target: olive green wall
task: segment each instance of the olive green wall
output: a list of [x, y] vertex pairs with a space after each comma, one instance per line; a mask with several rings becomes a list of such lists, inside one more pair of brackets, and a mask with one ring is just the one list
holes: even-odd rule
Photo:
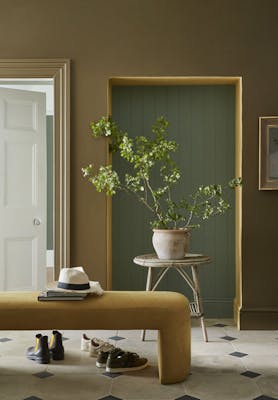
[[[163, 115], [169, 122], [169, 138], [177, 141], [179, 148], [173, 156], [181, 171], [181, 178], [178, 186], [172, 190], [172, 199], [174, 200], [195, 192], [199, 186], [214, 183], [226, 184], [234, 175], [235, 165], [235, 85], [186, 85], [184, 86], [114, 86], [112, 90], [112, 118], [118, 123], [122, 130], [127, 131], [131, 137], [142, 135], [151, 136], [151, 127], [159, 116]], [[205, 315], [212, 318], [231, 318], [233, 314], [233, 301], [235, 294], [235, 218], [234, 191], [230, 190], [225, 196], [232, 206], [225, 215], [201, 222], [200, 229], [191, 230], [190, 252], [206, 254], [212, 256], [212, 264], [200, 266], [199, 278]], [[112, 206], [112, 240], [113, 290], [144, 290], [146, 286], [147, 269], [131, 263], [134, 257], [143, 253], [153, 253], [152, 234], [149, 222], [152, 216], [149, 210], [132, 197], [122, 192], [113, 197]], [[192, 291], [176, 271], [169, 271], [158, 286], [158, 290], [171, 290], [183, 293], [193, 302]], [[113, 157], [113, 166], [117, 171], [126, 172], [127, 165], [117, 153]], [[156, 183], [161, 182], [154, 173]], [[199, 222], [193, 219], [192, 224]], [[190, 267], [186, 271], [190, 273]]]
[[278, 0], [202, 0], [50, 0], [46, 1], [28, 0], [0, 0], [0, 58], [68, 58], [72, 60], [71, 77], [71, 257], [73, 265], [83, 265], [90, 269], [91, 277], [105, 283], [106, 272], [105, 197], [96, 193], [81, 177], [80, 168], [91, 161], [96, 165], [105, 161], [105, 141], [93, 142], [88, 133], [89, 121], [106, 113], [106, 89], [107, 79], [112, 76], [153, 75], [227, 75], [243, 77], [243, 204], [242, 260], [243, 300], [242, 324], [270, 326], [270, 322], [278, 327], [278, 302], [277, 289], [278, 275], [277, 256], [278, 192], [258, 192], [258, 116], [263, 115], [278, 115], [278, 81], [277, 76], [278, 54], [277, 50], [278, 28], [277, 20]]

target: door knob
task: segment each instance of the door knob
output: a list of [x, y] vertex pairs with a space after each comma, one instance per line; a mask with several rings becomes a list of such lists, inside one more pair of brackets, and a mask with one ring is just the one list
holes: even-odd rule
[[41, 224], [41, 220], [38, 218], [34, 218], [33, 223], [33, 224], [38, 226], [39, 225]]

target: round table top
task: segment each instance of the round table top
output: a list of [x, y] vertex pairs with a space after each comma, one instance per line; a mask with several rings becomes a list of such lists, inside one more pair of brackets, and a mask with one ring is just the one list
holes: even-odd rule
[[136, 256], [133, 260], [135, 264], [146, 267], [174, 267], [187, 266], [205, 264], [209, 263], [212, 261], [210, 257], [205, 255], [199, 254], [193, 254], [189, 253], [185, 255], [184, 259], [174, 260], [169, 260], [159, 259], [156, 254], [148, 254]]

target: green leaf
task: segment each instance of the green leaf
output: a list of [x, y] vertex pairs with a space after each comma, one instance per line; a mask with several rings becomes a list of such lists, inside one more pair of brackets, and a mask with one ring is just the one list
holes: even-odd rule
[[169, 123], [162, 115], [155, 122], [151, 128], [150, 136], [141, 135], [131, 138], [128, 133], [122, 131], [111, 118], [104, 117], [90, 123], [92, 138], [104, 137], [109, 139], [109, 149], [113, 152], [119, 152], [120, 157], [126, 162], [126, 171], [122, 183], [117, 172], [113, 170], [111, 165], [101, 166], [97, 172], [91, 163], [82, 169], [82, 174], [95, 188], [99, 192], [104, 192], [111, 197], [121, 189], [132, 195], [147, 207], [152, 214], [151, 226], [159, 228], [180, 227], [190, 226], [192, 228], [199, 227], [198, 221], [203, 221], [215, 216], [224, 214], [230, 208], [230, 204], [224, 198], [227, 189], [234, 189], [242, 184], [242, 179], [238, 177], [234, 178], [224, 185], [216, 184], [202, 185], [194, 192], [177, 200], [173, 201], [171, 196], [175, 194], [175, 189], [181, 178], [181, 172], [173, 159], [174, 154], [178, 148], [178, 143], [168, 138], [168, 131]]

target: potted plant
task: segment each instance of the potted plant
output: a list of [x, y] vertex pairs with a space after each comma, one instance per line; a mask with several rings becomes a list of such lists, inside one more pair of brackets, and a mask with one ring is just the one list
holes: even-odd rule
[[131, 195], [148, 208], [152, 216], [150, 224], [153, 229], [153, 245], [158, 257], [162, 259], [183, 259], [188, 249], [189, 233], [192, 228], [199, 227], [201, 222], [215, 216], [224, 214], [230, 207], [229, 202], [223, 198], [227, 189], [233, 189], [241, 184], [241, 178], [234, 178], [225, 185], [215, 184], [200, 186], [191, 194], [176, 200], [174, 190], [181, 177], [181, 172], [173, 159], [173, 154], [178, 150], [178, 144], [174, 141], [168, 139], [168, 121], [163, 117], [158, 118], [152, 127], [150, 137], [144, 136], [138, 136], [132, 139], [127, 132], [121, 131], [117, 125], [109, 118], [103, 117], [97, 121], [90, 123], [93, 138], [104, 137], [109, 138], [110, 151], [119, 153], [121, 158], [126, 161], [126, 170], [125, 174], [115, 171], [111, 165], [102, 166], [96, 171], [92, 164], [82, 168], [83, 175], [92, 183], [98, 192], [105, 192], [107, 196], [114, 196], [119, 190]]

